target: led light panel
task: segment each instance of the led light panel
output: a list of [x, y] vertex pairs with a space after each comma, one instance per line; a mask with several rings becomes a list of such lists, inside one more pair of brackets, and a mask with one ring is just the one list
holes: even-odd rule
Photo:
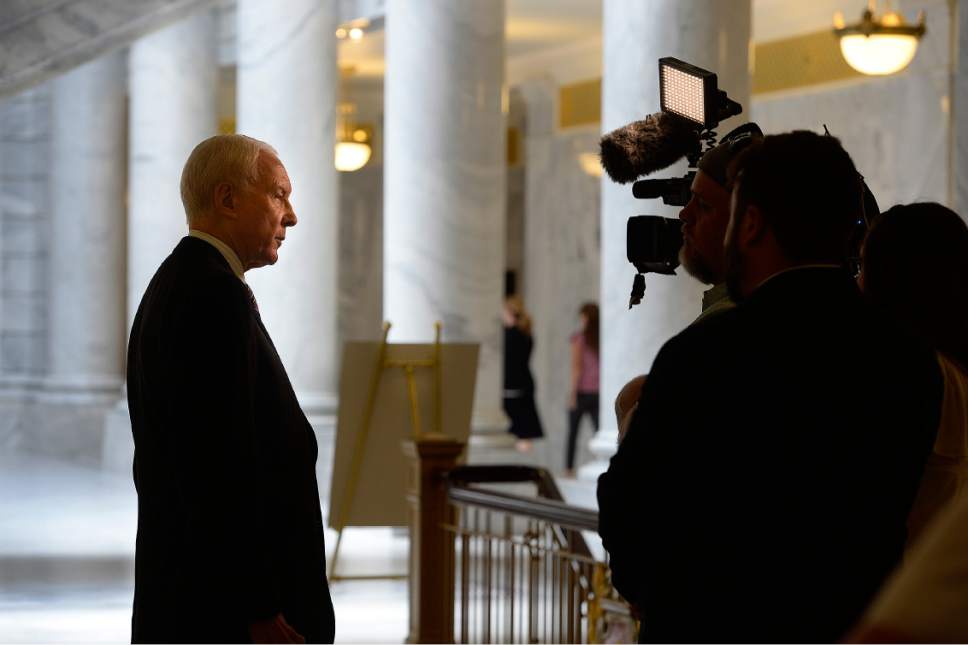
[[704, 126], [710, 125], [715, 119], [716, 114], [708, 114], [712, 104], [711, 95], [715, 94], [716, 75], [673, 58], [664, 58], [659, 61], [660, 65], [660, 97], [662, 110], [676, 114]]
[[667, 66], [662, 69], [665, 90], [664, 101], [662, 106], [663, 110], [669, 111], [699, 123], [705, 123], [705, 112], [703, 84], [702, 79], [687, 74], [679, 70]]

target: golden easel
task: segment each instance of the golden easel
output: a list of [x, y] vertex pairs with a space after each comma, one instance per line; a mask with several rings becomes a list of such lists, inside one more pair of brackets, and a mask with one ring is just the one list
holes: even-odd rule
[[435, 325], [433, 357], [429, 359], [393, 360], [387, 358], [387, 338], [392, 323], [384, 322], [378, 357], [370, 382], [362, 423], [354, 444], [349, 476], [339, 509], [337, 520], [333, 525], [338, 533], [333, 555], [328, 568], [328, 580], [407, 579], [407, 574], [379, 574], [344, 576], [335, 573], [344, 529], [351, 504], [355, 495], [362, 464], [364, 448], [367, 440], [381, 378], [385, 370], [397, 368], [404, 370], [407, 386], [413, 439], [418, 439], [422, 435], [420, 414], [415, 373], [417, 368], [429, 368], [434, 370], [434, 417], [433, 434], [442, 434], [442, 413], [441, 324], [438, 320]]

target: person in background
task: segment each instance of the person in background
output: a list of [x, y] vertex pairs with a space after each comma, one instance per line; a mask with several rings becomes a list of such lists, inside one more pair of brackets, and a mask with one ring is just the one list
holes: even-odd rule
[[575, 477], [574, 467], [577, 436], [581, 420], [586, 413], [590, 417], [595, 433], [599, 429], [599, 309], [597, 304], [588, 301], [580, 307], [579, 314], [582, 329], [571, 336], [571, 385], [569, 399], [569, 432], [567, 444], [565, 476]]
[[908, 545], [913, 544], [933, 516], [946, 504], [968, 491], [968, 328], [968, 227], [958, 214], [937, 203], [916, 203], [895, 206], [876, 218], [862, 248], [862, 267], [859, 283], [868, 301], [936, 350], [944, 381], [942, 414], [938, 432], [908, 523]]
[[520, 452], [529, 452], [533, 446], [532, 441], [543, 436], [543, 431], [534, 400], [535, 387], [529, 364], [533, 346], [533, 338], [531, 332], [531, 320], [525, 310], [519, 297], [511, 296], [505, 300], [503, 310], [504, 332], [504, 388], [503, 407], [511, 422], [508, 431], [517, 438], [516, 447]]

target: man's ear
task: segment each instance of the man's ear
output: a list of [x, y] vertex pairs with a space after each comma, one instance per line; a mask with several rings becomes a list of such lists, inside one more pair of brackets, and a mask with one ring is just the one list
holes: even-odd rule
[[234, 220], [237, 216], [236, 207], [236, 199], [235, 190], [232, 185], [227, 182], [222, 182], [217, 184], [214, 190], [214, 212]]
[[743, 240], [745, 246], [754, 246], [762, 242], [770, 230], [763, 211], [757, 206], [751, 203], [747, 208], [746, 212], [740, 223], [739, 237]]

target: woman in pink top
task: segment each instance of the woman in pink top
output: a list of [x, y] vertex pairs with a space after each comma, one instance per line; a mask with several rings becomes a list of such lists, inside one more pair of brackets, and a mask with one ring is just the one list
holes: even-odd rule
[[577, 436], [581, 419], [586, 413], [590, 416], [594, 431], [598, 432], [599, 422], [599, 309], [597, 304], [589, 302], [582, 305], [579, 311], [582, 329], [571, 336], [571, 389], [569, 403], [569, 432], [566, 457], [566, 476], [574, 476], [574, 462]]

